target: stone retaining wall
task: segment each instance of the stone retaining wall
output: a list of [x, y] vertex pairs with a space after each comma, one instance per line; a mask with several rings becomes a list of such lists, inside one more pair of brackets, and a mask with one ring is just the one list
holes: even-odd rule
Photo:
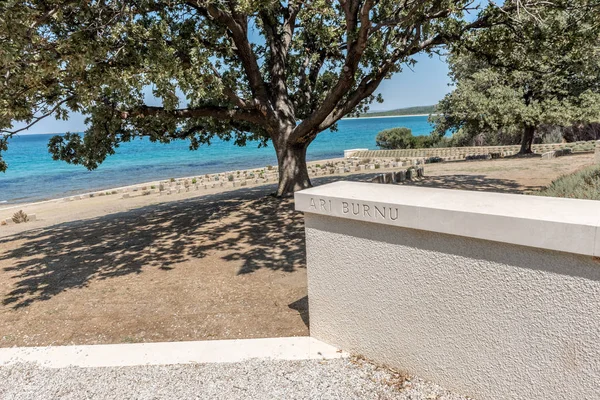
[[[508, 146], [485, 146], [461, 147], [414, 149], [382, 150], [356, 151], [345, 152], [346, 157], [369, 158], [418, 158], [439, 157], [445, 160], [453, 160], [464, 159], [469, 156], [496, 154], [503, 157], [513, 155], [518, 153], [520, 149], [520, 145], [512, 145]], [[595, 150], [596, 146], [596, 141], [579, 141], [581, 142], [549, 144], [536, 144], [532, 145], [532, 152], [540, 154], [555, 150], [564, 149], [571, 149], [572, 152], [590, 152]]]

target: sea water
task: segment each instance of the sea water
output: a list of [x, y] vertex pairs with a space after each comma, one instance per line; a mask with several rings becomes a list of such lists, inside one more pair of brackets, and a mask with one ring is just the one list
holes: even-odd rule
[[[89, 171], [83, 167], [52, 160], [47, 147], [48, 141], [53, 135], [42, 134], [38, 135], [21, 135], [10, 140], [8, 151], [2, 154], [9, 166], [6, 173], [0, 173], [0, 204], [36, 201], [157, 180], [243, 169], [256, 168], [277, 164], [273, 147], [257, 148], [257, 142], [249, 142], [246, 147], [237, 147], [231, 142], [214, 140], [210, 146], [203, 146], [195, 151], [189, 151], [189, 141], [179, 140], [168, 144], [154, 143], [145, 138], [123, 144], [94, 171]], [[375, 138], [378, 132], [384, 129], [403, 126], [412, 129], [413, 135], [428, 135], [432, 129], [427, 116], [393, 117], [346, 119], [339, 122], [337, 131], [323, 131], [308, 148], [307, 160], [317, 160], [342, 157], [344, 149], [361, 148], [376, 149]]]

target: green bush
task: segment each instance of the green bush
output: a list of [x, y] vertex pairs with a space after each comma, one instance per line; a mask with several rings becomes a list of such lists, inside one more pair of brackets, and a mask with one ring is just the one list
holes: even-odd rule
[[425, 163], [436, 163], [443, 162], [443, 159], [439, 157], [433, 156], [428, 158], [425, 161]]
[[592, 166], [572, 174], [563, 176], [552, 182], [549, 187], [534, 194], [542, 196], [557, 197], [571, 198], [595, 200], [600, 200], [600, 166]]
[[376, 137], [376, 142], [377, 146], [383, 149], [406, 149], [429, 148], [435, 144], [431, 136], [413, 136], [411, 129], [404, 127], [398, 127], [384, 130], [378, 133]]

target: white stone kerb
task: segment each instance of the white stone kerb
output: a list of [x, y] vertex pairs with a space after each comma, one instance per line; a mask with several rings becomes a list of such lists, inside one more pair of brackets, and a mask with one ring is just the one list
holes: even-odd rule
[[600, 256], [600, 202], [596, 201], [470, 191], [350, 182], [337, 182], [301, 191], [295, 194], [296, 209], [304, 212], [448, 234], [592, 256]]

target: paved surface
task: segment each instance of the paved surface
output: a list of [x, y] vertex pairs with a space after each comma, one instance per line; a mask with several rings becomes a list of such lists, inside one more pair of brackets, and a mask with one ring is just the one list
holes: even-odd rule
[[60, 369], [39, 368], [34, 364], [18, 364], [0, 368], [0, 398], [5, 400], [44, 399], [291, 399], [402, 399], [423, 400], [427, 399], [464, 400], [468, 398], [450, 393], [435, 385], [416, 379], [406, 379], [385, 369], [381, 369], [363, 361], [344, 359], [329, 360], [280, 361], [268, 360], [253, 360], [236, 363], [96, 368], [86, 368], [72, 367]]
[[0, 348], [0, 367], [23, 363], [34, 363], [41, 367], [54, 368], [79, 367], [126, 367], [133, 366], [194, 364], [209, 363], [234, 363], [258, 358], [274, 360], [287, 360], [330, 359], [348, 357], [347, 353], [340, 351], [336, 348], [311, 337], [289, 337], [285, 338], [272, 338], [225, 340], [124, 344], [64, 346]]

